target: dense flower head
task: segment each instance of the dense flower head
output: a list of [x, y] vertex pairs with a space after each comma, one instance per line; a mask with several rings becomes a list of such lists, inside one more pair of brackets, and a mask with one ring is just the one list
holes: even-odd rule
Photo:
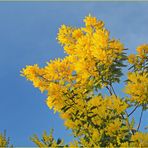
[[122, 72], [121, 73], [122, 62], [124, 58], [124, 54], [123, 51], [124, 47], [122, 43], [118, 40], [110, 39], [108, 30], [104, 28], [104, 23], [96, 18], [89, 15], [84, 19], [85, 27], [81, 28], [76, 28], [64, 25], [62, 25], [59, 31], [57, 38], [58, 40], [64, 48], [65, 52], [69, 55], [62, 59], [59, 58], [54, 60], [52, 60], [46, 64], [48, 65], [43, 68], [39, 68], [37, 64], [33, 66], [26, 66], [26, 68], [22, 70], [22, 75], [27, 77], [27, 79], [32, 81], [35, 87], [39, 87], [41, 91], [48, 91], [50, 87], [49, 82], [60, 83], [60, 85], [66, 85], [72, 86], [73, 83], [77, 82], [77, 85], [81, 86], [90, 83], [91, 80], [94, 83], [99, 82], [99, 87], [103, 87], [110, 83], [115, 81], [119, 82], [119, 77], [121, 76]]
[[132, 145], [136, 147], [148, 147], [148, 133], [137, 132], [138, 133], [134, 133], [136, 134], [132, 135], [131, 141], [134, 141], [132, 142], [134, 143], [131, 142], [131, 147]]
[[[119, 54], [123, 51], [124, 47], [122, 43], [118, 40], [112, 39], [110, 39], [109, 35], [109, 31], [104, 27], [104, 23], [102, 21], [98, 20], [90, 15], [84, 19], [85, 25], [85, 27], [81, 28], [75, 28], [63, 25], [61, 27], [59, 30], [58, 36], [57, 38], [60, 44], [61, 43], [64, 47], [64, 49], [67, 54], [74, 54], [82, 58], [89, 57], [91, 56], [96, 58], [96, 59], [104, 64], [111, 64], [114, 60], [114, 59], [118, 57], [118, 53]], [[111, 57], [112, 61], [109, 60]]]
[[137, 52], [137, 54], [130, 54], [128, 57], [128, 62], [133, 65], [134, 70], [139, 71], [139, 70], [144, 71], [148, 71], [148, 69], [146, 67], [148, 63], [148, 44], [143, 44], [141, 45], [136, 48]]
[[133, 135], [132, 135], [130, 143], [126, 142], [122, 143], [121, 146], [122, 147], [128, 147], [126, 148], [131, 147], [148, 147], [148, 133], [136, 132], [138, 133], [136, 133]]
[[128, 62], [131, 64], [135, 64], [137, 61], [136, 55], [134, 54], [130, 54], [128, 57]]
[[145, 55], [146, 54], [148, 54], [148, 44], [143, 44], [139, 46], [138, 46], [136, 50], [137, 50], [137, 51], [141, 57]]
[[[96, 18], [90, 15], [85, 17], [84, 21], [85, 23], [85, 27], [79, 28], [70, 27], [63, 24], [59, 30], [58, 36], [57, 38], [59, 42], [63, 47], [66, 53], [70, 56], [74, 56], [77, 60], [72, 64], [77, 68], [73, 70], [78, 74], [78, 77], [84, 79], [81, 81], [83, 81], [93, 75], [95, 78], [100, 79], [104, 82], [102, 83], [107, 83], [106, 79], [110, 77], [112, 79], [109, 81], [119, 81], [119, 78], [121, 73], [122, 62], [125, 58], [123, 50], [124, 50], [124, 45], [118, 40], [114, 39], [110, 39], [110, 35], [108, 30], [104, 27], [104, 23]], [[106, 73], [103, 74], [105, 78], [102, 78], [96, 75], [100, 69], [100, 71], [106, 71]], [[79, 71], [83, 71], [83, 76], [81, 76], [81, 72]], [[110, 75], [114, 69], [114, 74]], [[90, 67], [93, 67], [90, 72]], [[110, 71], [111, 73], [108, 73], [107, 71]], [[88, 68], [84, 68], [86, 67], [86, 64]]]
[[147, 73], [143, 73], [141, 74], [136, 72], [134, 73], [130, 73], [128, 74], [128, 78], [129, 82], [128, 80], [125, 90], [126, 93], [130, 95], [130, 101], [135, 103], [138, 104], [148, 104], [148, 75]]

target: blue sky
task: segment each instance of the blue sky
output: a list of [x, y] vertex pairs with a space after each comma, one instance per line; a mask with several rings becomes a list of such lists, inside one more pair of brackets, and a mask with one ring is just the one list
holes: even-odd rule
[[[148, 42], [148, 2], [0, 2], [0, 83], [1, 81], [0, 90], [0, 131], [7, 130], [7, 135], [11, 137], [11, 142], [16, 146], [35, 146], [29, 139], [29, 137], [36, 133], [40, 136], [45, 129], [48, 132], [50, 128], [55, 128], [54, 136], [64, 138], [67, 142], [71, 140], [70, 132], [65, 129], [63, 125], [63, 121], [57, 115], [52, 113], [54, 112], [48, 109], [45, 103], [46, 95], [41, 94], [39, 90], [34, 88], [30, 82], [26, 81], [26, 79], [20, 76], [20, 70], [26, 66], [24, 65], [31, 65], [36, 63], [41, 66], [45, 65], [46, 61], [59, 57], [63, 57], [64, 55], [62, 48], [56, 41], [56, 36], [60, 25], [65, 24], [79, 27], [83, 25], [82, 19], [90, 13], [105, 22], [106, 28], [110, 30], [112, 36], [121, 40], [129, 50], [128, 53], [135, 52], [135, 48], [140, 44]], [[148, 125], [148, 119], [146, 119], [147, 114], [145, 111], [144, 115], [142, 128], [146, 125]]]

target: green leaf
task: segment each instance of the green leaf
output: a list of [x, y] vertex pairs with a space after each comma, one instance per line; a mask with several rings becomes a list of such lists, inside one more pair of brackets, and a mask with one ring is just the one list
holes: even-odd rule
[[135, 121], [133, 117], [130, 125], [130, 128], [133, 128], [135, 124]]
[[57, 144], [61, 144], [62, 141], [59, 137], [57, 140]]

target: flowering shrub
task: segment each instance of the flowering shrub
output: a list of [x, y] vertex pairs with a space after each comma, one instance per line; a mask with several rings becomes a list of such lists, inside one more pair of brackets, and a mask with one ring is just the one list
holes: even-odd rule
[[8, 137], [7, 139], [6, 135], [6, 131], [5, 130], [3, 135], [3, 133], [0, 133], [0, 147], [5, 148], [9, 147], [12, 148], [13, 148], [13, 145], [10, 145], [10, 138]]
[[[27, 66], [21, 71], [22, 75], [32, 82], [35, 87], [39, 88], [42, 92], [47, 91], [47, 98], [46, 102], [48, 107], [59, 113], [60, 117], [64, 120], [64, 123], [67, 128], [72, 130], [73, 134], [78, 139], [75, 141], [70, 143], [69, 146], [77, 146], [75, 147], [84, 146], [91, 147], [98, 146], [103, 147], [122, 146], [126, 147], [133, 146], [148, 146], [148, 133], [143, 133], [139, 131], [143, 112], [148, 109], [148, 44], [144, 44], [137, 47], [137, 55], [132, 54], [126, 57], [124, 45], [118, 40], [110, 37], [110, 33], [104, 26], [104, 22], [96, 19], [97, 18], [90, 15], [84, 18], [85, 27], [79, 28], [63, 25], [62, 25], [57, 36], [58, 42], [63, 46], [64, 50], [67, 55], [62, 59], [58, 58], [47, 63], [47, 66], [41, 68], [36, 64], [32, 66]], [[113, 86], [112, 84], [121, 83], [120, 79], [123, 74], [122, 69], [125, 65], [126, 59], [131, 64], [126, 82], [124, 91], [127, 95], [123, 98], [119, 96]], [[139, 123], [135, 123], [134, 118], [129, 120], [133, 114], [134, 111], [140, 107], [142, 109]], [[39, 146], [37, 143], [43, 143], [36, 137], [34, 142]], [[102, 89], [107, 89], [106, 93], [102, 93]], [[133, 112], [129, 112], [129, 108], [133, 108]], [[50, 146], [45, 144], [44, 146]]]

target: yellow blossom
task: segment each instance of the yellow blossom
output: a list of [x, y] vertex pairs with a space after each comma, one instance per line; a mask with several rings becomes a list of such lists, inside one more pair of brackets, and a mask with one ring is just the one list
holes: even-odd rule
[[140, 74], [136, 72], [134, 73], [129, 73], [128, 76], [129, 81], [126, 86], [125, 88], [125, 92], [131, 96], [131, 97], [130, 101], [135, 103], [138, 104], [136, 103], [141, 104], [147, 104], [148, 102], [148, 78], [147, 73]]
[[143, 44], [139, 46], [138, 46], [136, 50], [137, 50], [137, 51], [140, 55], [147, 54], [148, 52], [148, 44]]
[[90, 14], [89, 16], [85, 17], [84, 21], [86, 26], [91, 26], [89, 25], [95, 26], [97, 24], [97, 20], [96, 17], [92, 17]]
[[148, 133], [144, 133], [138, 132], [133, 135], [132, 136], [131, 141], [132, 141], [134, 142], [130, 144], [133, 146], [140, 147], [148, 147]]
[[73, 38], [77, 39], [81, 37], [83, 34], [82, 30], [80, 29], [75, 29], [72, 33]]
[[113, 52], [120, 53], [123, 51], [124, 47], [124, 45], [118, 40], [113, 39], [113, 41], [112, 39], [109, 43], [109, 48], [113, 49], [115, 51]]
[[135, 64], [137, 60], [136, 56], [134, 54], [130, 54], [128, 57], [128, 62], [131, 64]]

